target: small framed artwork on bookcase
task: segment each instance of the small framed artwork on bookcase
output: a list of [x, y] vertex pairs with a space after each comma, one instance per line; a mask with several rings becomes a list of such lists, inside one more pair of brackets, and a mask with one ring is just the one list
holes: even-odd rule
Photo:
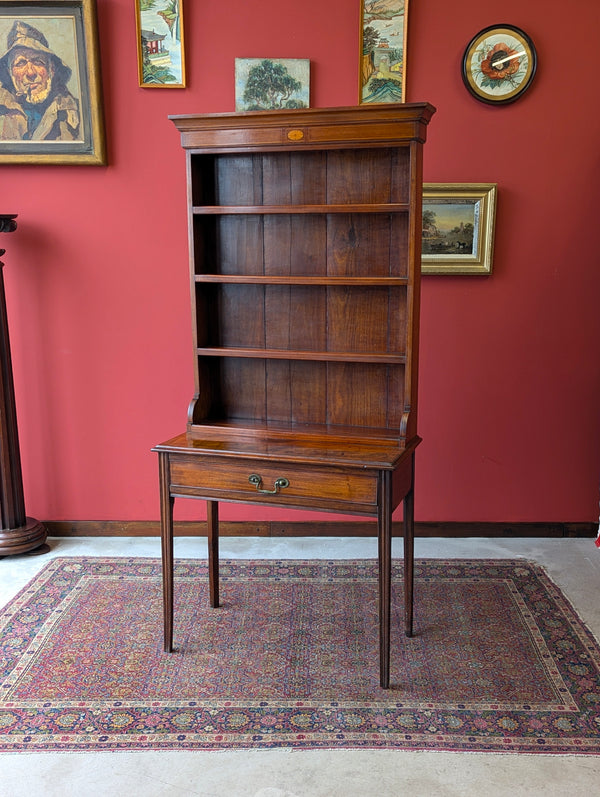
[[235, 111], [264, 110], [286, 110], [308, 108], [310, 104], [310, 59], [249, 58], [235, 58]]

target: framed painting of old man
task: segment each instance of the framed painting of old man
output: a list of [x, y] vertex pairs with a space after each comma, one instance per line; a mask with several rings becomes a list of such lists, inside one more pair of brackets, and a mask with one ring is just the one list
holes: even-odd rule
[[23, 2], [0, 0], [0, 163], [40, 163], [104, 165], [106, 161], [96, 21], [95, 0], [31, 0]]

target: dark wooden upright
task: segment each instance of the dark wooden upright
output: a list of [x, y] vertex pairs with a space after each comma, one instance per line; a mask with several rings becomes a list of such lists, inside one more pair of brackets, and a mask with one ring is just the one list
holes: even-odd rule
[[[0, 556], [24, 553], [38, 548], [45, 543], [47, 534], [44, 526], [39, 521], [26, 517], [23, 488], [12, 367], [3, 272], [3, 264], [0, 260], [0, 504], [1, 518], [0, 541]], [[16, 215], [0, 215], [0, 232], [13, 232], [16, 228]], [[0, 248], [0, 257], [6, 251]]]
[[419, 441], [416, 419], [422, 182], [422, 149], [433, 108], [425, 103], [342, 108], [170, 117], [180, 132], [187, 162], [189, 242], [196, 386], [185, 433], [157, 446], [160, 468], [165, 650], [173, 649], [173, 504], [176, 497], [204, 498], [208, 503], [210, 602], [218, 607], [218, 502], [224, 501], [372, 516], [378, 521], [379, 555], [380, 683], [389, 687], [391, 556], [391, 519], [394, 508], [404, 502], [405, 632], [412, 636], [414, 451]]

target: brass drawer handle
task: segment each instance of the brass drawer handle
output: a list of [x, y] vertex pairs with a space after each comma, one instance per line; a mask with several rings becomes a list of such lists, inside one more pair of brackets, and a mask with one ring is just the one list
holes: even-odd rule
[[262, 484], [262, 477], [257, 474], [251, 474], [249, 477], [249, 482], [256, 486], [257, 491], [264, 494], [277, 494], [279, 490], [289, 487], [289, 479], [282, 477], [278, 478], [274, 483], [274, 490], [263, 489], [259, 486]]

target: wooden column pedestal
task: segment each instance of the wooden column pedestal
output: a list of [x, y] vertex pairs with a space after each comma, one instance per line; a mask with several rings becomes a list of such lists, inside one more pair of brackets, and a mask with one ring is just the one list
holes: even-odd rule
[[[0, 260], [0, 507], [1, 517], [0, 540], [0, 556], [25, 553], [39, 548], [46, 542], [47, 532], [42, 523], [26, 516], [24, 500], [14, 390], [2, 262]], [[16, 228], [15, 215], [0, 215], [0, 232], [13, 232]], [[5, 249], [0, 249], [0, 257], [4, 254]]]

